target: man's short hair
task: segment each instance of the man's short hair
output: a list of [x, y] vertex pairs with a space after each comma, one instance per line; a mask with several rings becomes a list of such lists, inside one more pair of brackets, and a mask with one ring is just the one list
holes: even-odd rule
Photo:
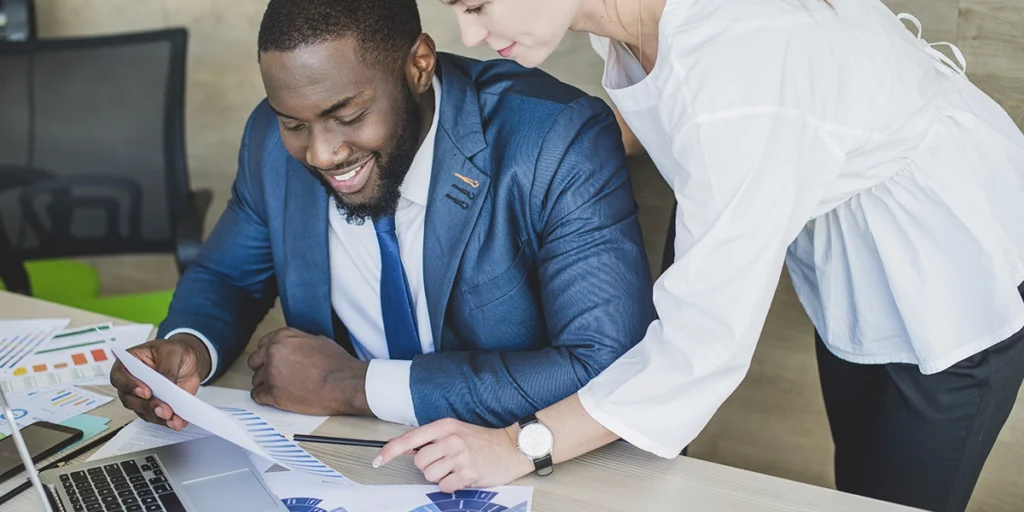
[[343, 38], [350, 37], [356, 42], [358, 50], [369, 63], [401, 64], [422, 32], [421, 22], [416, 0], [270, 0], [262, 20], [258, 36], [258, 53], [279, 51], [286, 52]]

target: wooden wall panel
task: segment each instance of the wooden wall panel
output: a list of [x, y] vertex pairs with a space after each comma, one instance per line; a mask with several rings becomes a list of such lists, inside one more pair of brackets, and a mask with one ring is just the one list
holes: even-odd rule
[[1019, 0], [961, 0], [960, 4], [958, 45], [967, 58], [967, 75], [981, 88], [1007, 109], [1018, 125], [1024, 128], [1024, 3]]

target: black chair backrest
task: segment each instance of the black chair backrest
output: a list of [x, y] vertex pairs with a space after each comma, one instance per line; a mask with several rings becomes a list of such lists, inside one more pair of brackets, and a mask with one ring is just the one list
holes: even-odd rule
[[22, 43], [0, 43], [0, 251], [8, 250], [22, 260], [113, 254], [175, 252], [177, 226], [188, 207], [190, 195], [184, 140], [184, 97], [187, 33], [183, 28], [127, 35], [30, 41]]
[[0, 41], [22, 42], [37, 39], [37, 27], [34, 0], [0, 0]]

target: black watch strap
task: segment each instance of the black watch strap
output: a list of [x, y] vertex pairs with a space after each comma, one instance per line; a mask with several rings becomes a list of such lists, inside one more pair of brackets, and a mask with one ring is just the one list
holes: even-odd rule
[[531, 413], [524, 417], [519, 420], [518, 423], [520, 429], [530, 424], [537, 422], [538, 420], [535, 414]]
[[534, 465], [536, 472], [539, 476], [545, 476], [549, 475], [553, 473], [553, 469], [552, 458], [550, 454], [540, 459], [534, 460]]
[[[553, 466], [551, 454], [550, 454], [538, 459], [530, 459], [533, 461], [536, 473], [540, 476], [546, 476], [553, 473]], [[520, 430], [528, 425], [539, 422], [536, 415], [531, 413], [518, 421]]]

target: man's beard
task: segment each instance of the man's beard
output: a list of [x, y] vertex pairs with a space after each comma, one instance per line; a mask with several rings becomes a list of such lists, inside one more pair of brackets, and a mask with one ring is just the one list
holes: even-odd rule
[[307, 170], [316, 177], [329, 197], [334, 198], [339, 212], [351, 224], [361, 225], [368, 219], [375, 219], [395, 214], [401, 194], [401, 187], [419, 147], [423, 116], [412, 92], [405, 88], [402, 127], [387, 160], [383, 160], [380, 152], [375, 152], [371, 155], [380, 177], [376, 192], [368, 201], [358, 204], [349, 203], [334, 189], [326, 177], [318, 171], [307, 166]]

